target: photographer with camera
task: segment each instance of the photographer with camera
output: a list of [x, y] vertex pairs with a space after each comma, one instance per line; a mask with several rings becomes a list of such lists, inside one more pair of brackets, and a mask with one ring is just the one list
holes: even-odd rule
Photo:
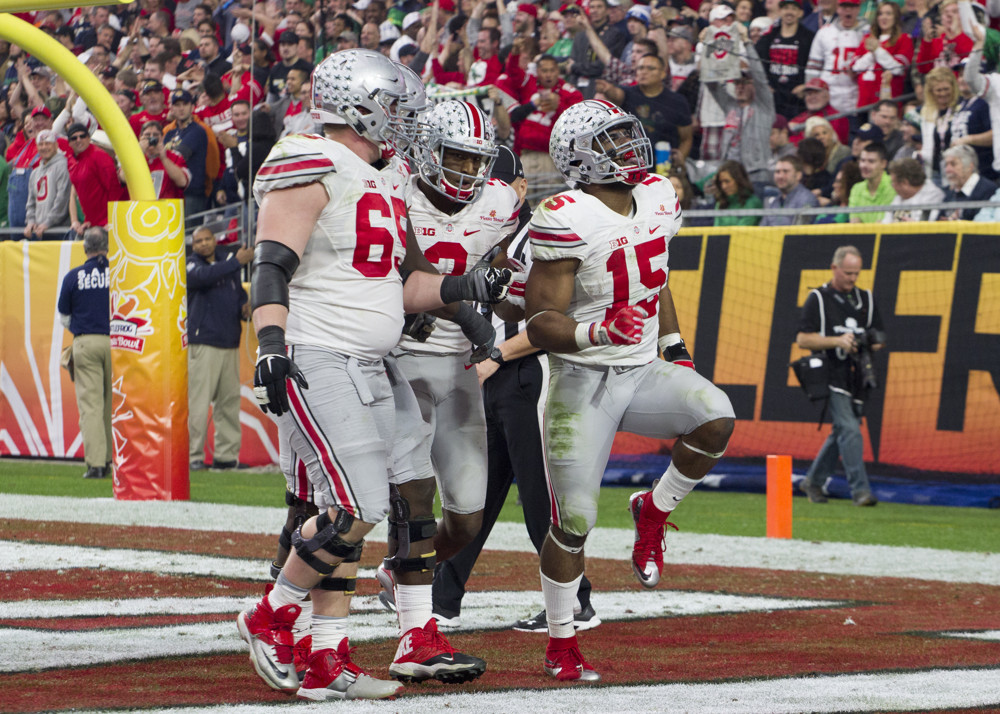
[[832, 262], [832, 279], [824, 285], [811, 291], [804, 304], [796, 338], [797, 345], [825, 358], [829, 391], [827, 407], [830, 411], [833, 428], [817, 455], [800, 487], [812, 503], [827, 503], [822, 487], [835, 468], [839, 456], [842, 461], [854, 505], [873, 506], [878, 503], [871, 490], [863, 459], [863, 440], [860, 428], [865, 400], [869, 391], [877, 386], [872, 361], [872, 351], [883, 347], [884, 337], [882, 322], [870, 291], [855, 287], [863, 264], [859, 250], [851, 245], [836, 248]]

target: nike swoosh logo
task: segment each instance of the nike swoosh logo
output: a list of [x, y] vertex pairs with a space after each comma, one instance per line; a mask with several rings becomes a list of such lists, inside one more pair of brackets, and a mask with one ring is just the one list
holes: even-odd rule
[[649, 231], [650, 235], [654, 234], [660, 227], [658, 224], [655, 228], [650, 228]]
[[278, 668], [273, 664], [269, 658], [265, 657], [263, 659], [265, 660], [271, 669], [277, 676], [280, 679], [286, 678], [289, 674], [287, 670], [282, 670]]
[[681, 498], [673, 497], [674, 496], [670, 497], [676, 502], [678, 502], [682, 500]]
[[480, 232], [480, 228], [476, 230], [465, 230], [464, 232], [464, 236], [467, 236]]

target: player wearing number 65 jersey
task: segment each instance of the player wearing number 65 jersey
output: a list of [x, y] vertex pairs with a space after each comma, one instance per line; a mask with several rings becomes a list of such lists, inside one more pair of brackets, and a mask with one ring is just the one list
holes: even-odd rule
[[663, 563], [663, 540], [667, 516], [724, 453], [734, 425], [734, 413], [726, 394], [695, 372], [681, 337], [668, 281], [668, 243], [681, 225], [680, 206], [669, 180], [649, 174], [651, 147], [638, 119], [606, 101], [587, 100], [567, 109], [556, 122], [550, 140], [550, 154], [565, 180], [578, 188], [550, 197], [539, 206], [528, 227], [534, 261], [526, 286], [527, 329], [532, 344], [550, 352], [550, 385], [545, 411], [544, 437], [553, 522], [541, 552], [541, 578], [549, 631], [544, 670], [560, 680], [597, 681], [600, 675], [582, 658], [575, 635], [573, 606], [584, 567], [584, 542], [595, 523], [600, 484], [617, 429], [657, 438], [675, 438], [671, 465], [651, 491], [634, 494], [630, 502], [637, 532], [633, 550], [633, 571], [643, 586], [654, 587], [659, 580]]
[[[278, 420], [284, 455], [302, 460], [319, 514], [305, 521], [290, 537], [290, 553], [270, 593], [237, 619], [240, 635], [248, 643], [256, 672], [271, 688], [294, 691], [307, 700], [383, 698], [397, 694], [400, 684], [371, 678], [352, 662], [345, 627], [364, 536], [388, 514], [391, 477], [395, 483], [417, 476], [397, 461], [394, 392], [383, 358], [398, 340], [405, 312], [437, 309], [464, 299], [499, 300], [511, 275], [498, 275], [494, 269], [478, 269], [465, 276], [439, 276], [406, 236], [405, 206], [395, 187], [401, 177], [392, 159], [400, 127], [397, 110], [406, 100], [404, 77], [388, 58], [368, 50], [345, 50], [325, 59], [313, 73], [313, 117], [324, 125], [324, 136], [290, 136], [276, 144], [259, 172], [253, 189], [260, 206], [251, 300], [260, 349], [253, 382], [257, 401]], [[426, 624], [407, 638], [408, 653], [419, 660], [396, 677], [405, 681], [430, 678], [468, 679], [482, 672], [482, 661], [455, 652], [438, 633], [429, 614]], [[293, 630], [307, 596], [312, 599], [311, 650], [301, 681], [295, 667]]]

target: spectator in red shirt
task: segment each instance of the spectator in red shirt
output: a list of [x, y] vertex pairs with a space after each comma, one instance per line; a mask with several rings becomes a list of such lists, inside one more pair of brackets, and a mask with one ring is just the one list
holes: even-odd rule
[[211, 73], [206, 73], [202, 82], [203, 95], [199, 100], [199, 105], [195, 110], [195, 115], [214, 131], [224, 131], [232, 127], [231, 102], [225, 90], [221, 79]]
[[[880, 98], [892, 98], [901, 96], [904, 91], [904, 80], [913, 58], [913, 43], [909, 35], [903, 33], [901, 25], [901, 9], [891, 0], [885, 0], [878, 5], [876, 21], [877, 28], [873, 28], [864, 38], [850, 69], [857, 75], [859, 91], [858, 108], [876, 104]], [[887, 72], [891, 77], [884, 77]]]
[[[71, 150], [69, 156], [68, 167], [71, 184], [70, 203], [70, 218], [71, 226], [81, 238], [86, 229], [95, 226], [105, 227], [108, 222], [108, 202], [120, 200], [125, 196], [117, 172], [114, 159], [102, 149], [93, 145], [87, 127], [81, 123], [74, 123], [66, 130]], [[84, 221], [80, 223], [75, 208], [78, 200], [84, 215]]]
[[[529, 185], [535, 185], [533, 181], [546, 174], [550, 176], [558, 173], [549, 154], [549, 140], [554, 123], [566, 108], [583, 100], [582, 94], [560, 77], [558, 61], [548, 56], [542, 56], [537, 63], [537, 77], [529, 75], [521, 88], [521, 105], [509, 112], [511, 120], [515, 128], [515, 142], [514, 151], [520, 156]], [[508, 69], [517, 62], [508, 62]]]
[[[182, 156], [165, 148], [163, 140], [163, 127], [159, 121], [150, 121], [143, 125], [139, 137], [139, 144], [147, 161], [158, 199], [184, 199], [184, 188], [190, 183], [191, 175]], [[120, 170], [119, 177], [124, 182], [124, 175]]]
[[934, 24], [929, 16], [924, 18], [922, 28], [922, 38], [916, 62], [918, 71], [923, 74], [928, 74], [934, 67], [945, 66], [953, 70], [957, 77], [961, 71], [960, 61], [969, 55], [973, 47], [973, 40], [962, 32], [957, 0], [945, 0], [939, 4], [939, 23]]
[[[806, 111], [793, 118], [789, 123], [790, 139], [796, 146], [804, 136], [805, 123], [810, 117], [817, 116], [825, 118], [837, 113], [829, 103], [829, 87], [825, 81], [819, 78], [813, 78], [804, 85], [804, 96], [806, 107]], [[845, 116], [836, 119], [828, 120], [836, 133], [840, 143], [847, 145], [849, 141], [849, 121]]]
[[160, 123], [161, 127], [167, 119], [168, 111], [162, 84], [155, 80], [148, 80], [141, 85], [140, 94], [141, 110], [129, 118], [129, 122], [137, 137], [141, 134], [143, 128], [148, 122], [153, 121]]

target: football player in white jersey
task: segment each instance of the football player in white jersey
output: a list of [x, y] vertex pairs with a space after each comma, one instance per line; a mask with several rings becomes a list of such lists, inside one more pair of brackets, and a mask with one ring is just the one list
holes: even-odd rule
[[[319, 516], [310, 518], [292, 535], [291, 551], [272, 589], [256, 606], [237, 617], [240, 634], [249, 644], [255, 670], [269, 686], [315, 700], [389, 697], [398, 692], [400, 684], [372, 678], [352, 662], [345, 628], [354, 581], [347, 575], [360, 557], [365, 534], [389, 511], [389, 479], [414, 478], [414, 473], [390, 463], [395, 436], [393, 391], [382, 358], [398, 340], [405, 312], [435, 309], [463, 300], [501, 300], [510, 274], [483, 267], [463, 276], [438, 276], [406, 235], [405, 204], [394, 194], [386, 160], [394, 151], [395, 113], [405, 85], [399, 70], [380, 53], [350, 49], [330, 56], [317, 67], [313, 76], [313, 117], [324, 124], [324, 136], [292, 135], [277, 143], [259, 172], [254, 188], [260, 211], [251, 298], [259, 346], [253, 389], [262, 409], [273, 413], [295, 456], [303, 461]], [[407, 652], [413, 657], [432, 655], [430, 666], [407, 678], [469, 679], [468, 671], [481, 671], [483, 661], [454, 652], [430, 618], [423, 629], [409, 636]], [[313, 599], [312, 650], [302, 681], [294, 668], [292, 630], [307, 595]]]
[[599, 675], [584, 659], [575, 640], [573, 607], [584, 566], [584, 543], [595, 522], [600, 485], [617, 429], [657, 438], [677, 438], [670, 466], [652, 490], [633, 494], [630, 504], [636, 526], [632, 571], [645, 587], [654, 587], [660, 579], [666, 517], [724, 453], [734, 425], [734, 412], [725, 394], [697, 373], [682, 340], [667, 279], [669, 242], [682, 223], [677, 196], [667, 178], [647, 174], [652, 162], [650, 144], [638, 120], [607, 101], [587, 100], [569, 108], [556, 122], [550, 140], [550, 154], [566, 181], [578, 188], [548, 198], [535, 210], [529, 227], [533, 264], [526, 286], [527, 329], [532, 345], [549, 351], [550, 379], [544, 435], [553, 521], [540, 555], [542, 585], [549, 631], [544, 670], [561, 681], [598, 681]]
[[[425, 115], [417, 163], [418, 175], [411, 180], [406, 201], [410, 223], [421, 252], [443, 274], [460, 277], [504, 240], [516, 226], [520, 199], [510, 185], [488, 178], [497, 152], [491, 122], [477, 106], [461, 101], [441, 102]], [[432, 545], [438, 562], [451, 557], [480, 532], [486, 490], [486, 428], [482, 397], [475, 369], [469, 369], [471, 344], [462, 327], [438, 319], [435, 330], [423, 342], [405, 336], [393, 354], [416, 395], [426, 424], [424, 449], [432, 459], [444, 513]], [[377, 574], [384, 589], [382, 600], [387, 607], [396, 607], [404, 631], [404, 609], [419, 601], [421, 607], [431, 608], [431, 572], [397, 578], [381, 566]], [[433, 514], [434, 482], [424, 485], [416, 481], [400, 488], [412, 508]]]

